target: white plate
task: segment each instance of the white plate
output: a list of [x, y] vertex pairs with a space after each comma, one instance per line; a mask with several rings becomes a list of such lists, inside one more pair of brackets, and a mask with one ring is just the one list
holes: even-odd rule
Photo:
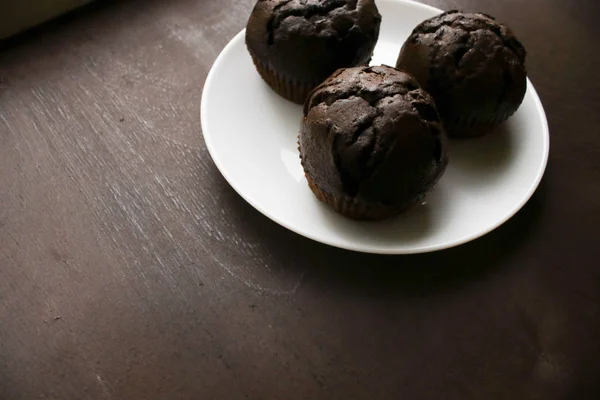
[[[216, 165], [225, 178], [244, 199], [269, 218], [294, 232], [323, 243], [355, 251], [391, 254], [419, 253], [444, 249], [470, 241], [491, 231], [512, 217], [529, 199], [539, 184], [546, 166], [549, 149], [549, 135], [545, 112], [530, 81], [524, 102], [518, 111], [502, 128], [503, 132], [478, 139], [450, 143], [449, 167], [437, 187], [426, 199], [425, 203], [396, 218], [380, 222], [357, 222], [338, 215], [331, 208], [317, 200], [308, 187], [300, 164], [297, 147], [297, 137], [303, 108], [278, 96], [259, 77], [247, 52], [242, 30], [224, 49], [210, 71], [204, 89], [201, 107], [202, 130], [207, 147]], [[442, 12], [438, 9], [405, 0], [377, 0], [383, 19], [379, 41], [375, 51], [372, 64], [394, 65], [401, 46], [417, 23]]]

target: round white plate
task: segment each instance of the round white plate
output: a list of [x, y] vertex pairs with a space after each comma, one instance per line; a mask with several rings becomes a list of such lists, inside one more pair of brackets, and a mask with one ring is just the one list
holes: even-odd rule
[[[272, 91], [259, 77], [247, 52], [242, 30], [224, 49], [212, 67], [205, 84], [201, 107], [202, 130], [207, 147], [216, 165], [225, 178], [244, 199], [269, 218], [294, 232], [323, 243], [355, 251], [391, 254], [419, 253], [444, 249], [470, 241], [491, 231], [512, 217], [530, 198], [541, 180], [547, 161], [549, 149], [549, 135], [545, 112], [530, 81], [524, 102], [516, 114], [500, 128], [503, 132], [472, 140], [450, 141], [449, 167], [434, 191], [428, 195], [424, 203], [395, 218], [380, 222], [359, 222], [345, 218], [317, 200], [308, 187], [299, 161], [297, 139], [303, 108], [285, 100]], [[394, 65], [401, 46], [416, 24], [441, 12], [437, 9], [405, 0], [378, 0], [377, 4], [383, 18], [378, 45], [375, 50], [372, 64]]]

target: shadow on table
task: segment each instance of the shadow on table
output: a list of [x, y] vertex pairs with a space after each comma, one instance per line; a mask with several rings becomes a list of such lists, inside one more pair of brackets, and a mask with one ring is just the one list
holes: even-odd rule
[[[288, 268], [290, 272], [298, 273], [297, 268], [302, 268], [306, 276], [330, 287], [360, 292], [364, 295], [374, 294], [381, 295], [389, 294], [411, 296], [417, 296], [441, 290], [452, 290], [476, 280], [481, 279], [499, 267], [509, 265], [509, 260], [516, 255], [535, 227], [544, 207], [545, 184], [543, 180], [541, 185], [526, 206], [514, 217], [498, 229], [475, 241], [452, 249], [431, 253], [416, 255], [389, 256], [366, 254], [348, 251], [321, 244], [297, 235], [269, 220], [249, 205], [224, 182], [219, 186], [222, 190], [221, 199], [238, 222], [236, 226], [241, 235], [248, 236], [261, 242], [281, 265], [282, 269]], [[215, 174], [219, 174], [215, 167]]]

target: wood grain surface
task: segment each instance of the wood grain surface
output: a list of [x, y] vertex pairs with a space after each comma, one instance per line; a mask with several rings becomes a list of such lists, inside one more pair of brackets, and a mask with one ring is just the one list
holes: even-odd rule
[[547, 173], [538, 191], [524, 209], [503, 227], [475, 242], [448, 251], [416, 256], [384, 257], [347, 252], [309, 241], [276, 225], [249, 206], [228, 186], [210, 159], [201, 135], [199, 106], [204, 79], [220, 50], [246, 23], [253, 0], [129, 0], [97, 4], [4, 45], [0, 53], [0, 399], [550, 399], [600, 399], [600, 234], [600, 82], [597, 78], [600, 5], [597, 0], [440, 0], [427, 2], [440, 8], [487, 12], [512, 26], [529, 51], [528, 69], [546, 108], [551, 129], [551, 153]]

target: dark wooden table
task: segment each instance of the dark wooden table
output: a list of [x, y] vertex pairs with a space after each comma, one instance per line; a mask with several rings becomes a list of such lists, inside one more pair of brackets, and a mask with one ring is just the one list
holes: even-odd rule
[[134, 0], [99, 4], [13, 41], [0, 50], [0, 400], [33, 399], [600, 399], [600, 108], [600, 3], [596, 0], [428, 0], [439, 8], [489, 12], [512, 26], [529, 50], [528, 68], [548, 113], [551, 133], [551, 153], [546, 176], [532, 200], [513, 220], [484, 238], [452, 250], [419, 256], [387, 257], [351, 253], [309, 241], [276, 225], [245, 203], [222, 178], [210, 158], [201, 136], [199, 106], [203, 84], [210, 66], [229, 39], [245, 25], [253, 0]]

